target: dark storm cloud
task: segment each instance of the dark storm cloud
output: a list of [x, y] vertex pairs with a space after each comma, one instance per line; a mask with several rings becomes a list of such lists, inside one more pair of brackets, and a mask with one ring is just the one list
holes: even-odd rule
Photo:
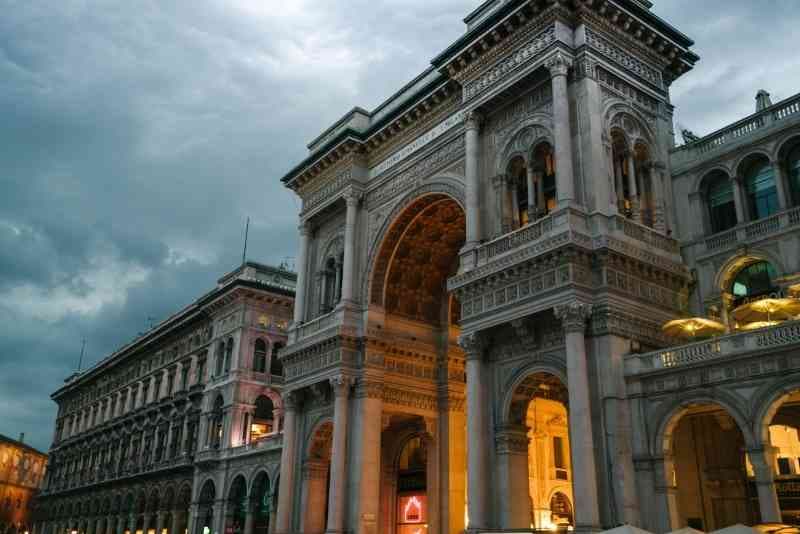
[[[0, 20], [0, 432], [13, 435], [24, 430], [33, 446], [48, 448], [55, 408], [48, 396], [76, 366], [82, 336], [88, 338], [87, 361], [96, 361], [147, 328], [151, 317], [159, 321], [211, 288], [220, 275], [236, 266], [240, 255], [244, 218], [252, 216], [250, 258], [273, 263], [294, 255], [297, 203], [277, 179], [304, 155], [305, 144], [355, 104], [372, 108], [426, 67], [431, 59], [463, 31], [461, 20], [479, 0], [365, 0], [265, 2], [258, 0], [139, 2], [6, 0]], [[763, 85], [778, 99], [796, 92], [798, 60], [787, 42], [798, 21], [794, 1], [660, 0], [655, 10], [697, 40], [702, 64], [672, 88], [679, 121], [702, 134], [750, 112], [754, 92]]]

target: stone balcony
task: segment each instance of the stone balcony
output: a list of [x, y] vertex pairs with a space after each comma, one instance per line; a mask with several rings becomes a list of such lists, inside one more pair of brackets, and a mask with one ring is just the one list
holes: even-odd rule
[[673, 150], [670, 157], [673, 173], [677, 174], [696, 165], [701, 161], [713, 159], [719, 155], [757, 142], [775, 132], [783, 130], [795, 123], [800, 124], [800, 93], [745, 118], [722, 129]]
[[[627, 377], [667, 373], [673, 370], [714, 363], [726, 359], [734, 359], [793, 349], [800, 347], [800, 321], [790, 321], [768, 328], [747, 332], [740, 332], [642, 354], [631, 354], [625, 358], [625, 372]], [[718, 372], [724, 372], [722, 368], [718, 368]]]
[[685, 250], [693, 257], [700, 259], [710, 256], [734, 251], [743, 246], [752, 246], [762, 242], [773, 241], [785, 233], [800, 229], [800, 207], [795, 207], [763, 219], [739, 225], [729, 230], [708, 236], [684, 245]]
[[[550, 306], [541, 298], [550, 291], [578, 286], [592, 288], [591, 274], [584, 269], [561, 264], [555, 266], [548, 273], [525, 275], [519, 280], [520, 267], [536, 259], [549, 257], [552, 252], [572, 246], [589, 252], [606, 249], [683, 277], [687, 276], [676, 240], [650, 228], [619, 215], [588, 214], [578, 209], [567, 208], [555, 212], [520, 229], [492, 240], [461, 254], [462, 265], [473, 265], [471, 269], [462, 271], [448, 280], [448, 290], [462, 293], [462, 324], [468, 324], [474, 319], [491, 314], [500, 319], [496, 312], [502, 307], [535, 299], [545, 307]], [[540, 310], [529, 310], [525, 313], [531, 313]]]

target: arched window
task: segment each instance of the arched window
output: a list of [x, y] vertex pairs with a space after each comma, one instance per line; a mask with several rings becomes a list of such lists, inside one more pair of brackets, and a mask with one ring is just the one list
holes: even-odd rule
[[212, 423], [210, 426], [210, 437], [209, 442], [212, 448], [216, 449], [220, 448], [222, 442], [224, 429], [224, 421], [223, 408], [224, 400], [220, 394], [215, 400], [212, 411]]
[[250, 428], [250, 442], [255, 441], [273, 432], [274, 424], [274, 405], [269, 397], [262, 395], [257, 398], [255, 404], [255, 410]]
[[613, 130], [611, 133], [612, 157], [612, 164], [617, 202], [619, 212], [629, 218], [633, 217], [634, 213], [635, 181], [635, 177], [630, 176], [633, 165], [632, 160], [632, 152], [624, 135], [620, 130]]
[[651, 228], [655, 226], [656, 194], [652, 173], [652, 164], [649, 147], [641, 143], [637, 143], [634, 150], [634, 170], [638, 186], [641, 222]]
[[758, 220], [769, 216], [777, 212], [779, 208], [774, 171], [772, 165], [763, 157], [752, 163], [745, 174], [745, 188], [747, 196], [749, 213], [752, 220]]
[[800, 141], [797, 145], [792, 149], [787, 159], [787, 167], [791, 193], [793, 206], [800, 206]]
[[708, 182], [706, 192], [706, 200], [708, 208], [710, 225], [713, 233], [721, 232], [736, 226], [737, 220], [732, 181], [723, 172], [716, 172], [708, 178]]
[[264, 340], [258, 338], [255, 343], [253, 367], [256, 372], [263, 373], [266, 371], [267, 361], [267, 346]]
[[323, 283], [324, 291], [322, 312], [327, 313], [333, 310], [334, 306], [338, 302], [341, 289], [338, 282], [336, 258], [330, 257], [326, 261], [323, 276], [324, 278]]
[[528, 180], [526, 163], [522, 157], [518, 156], [512, 159], [508, 166], [506, 177], [507, 182], [505, 204], [504, 211], [506, 211], [506, 226], [509, 227], [502, 230], [506, 231], [512, 231], [529, 223]]
[[278, 351], [283, 348], [283, 343], [275, 343], [273, 346], [270, 365], [270, 374], [276, 376], [283, 376], [283, 368], [278, 356]]
[[556, 208], [557, 200], [555, 175], [556, 171], [554, 155], [552, 146], [548, 143], [544, 142], [536, 146], [533, 151], [532, 164], [534, 186], [536, 202], [536, 211], [538, 216], [542, 217]]
[[774, 268], [769, 262], [763, 261], [752, 264], [740, 270], [734, 279], [731, 286], [731, 292], [736, 299], [743, 299], [768, 294], [775, 291], [773, 281], [776, 276]]
[[224, 371], [227, 372], [231, 369], [231, 362], [233, 354], [234, 342], [232, 338], [228, 338], [225, 351], [224, 367]]

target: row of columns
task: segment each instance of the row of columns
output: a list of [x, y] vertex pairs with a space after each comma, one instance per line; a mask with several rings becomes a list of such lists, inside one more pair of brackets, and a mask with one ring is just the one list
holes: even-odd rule
[[[554, 308], [555, 315], [562, 323], [565, 333], [569, 403], [569, 424], [571, 440], [571, 457], [576, 531], [598, 530], [600, 526], [598, 491], [590, 408], [588, 370], [584, 333], [587, 320], [591, 314], [591, 306], [577, 301]], [[459, 343], [464, 351], [466, 359], [467, 389], [468, 511], [470, 529], [490, 528], [490, 495], [486, 481], [490, 480], [489, 453], [486, 436], [492, 434], [487, 410], [490, 405], [484, 369], [485, 338], [479, 333], [461, 335]], [[519, 496], [528, 494], [527, 437], [525, 428], [509, 426], [498, 430], [496, 439], [500, 459], [498, 489], [503, 493], [498, 500], [501, 504], [500, 519], [504, 528], [529, 529], [531, 516], [530, 501]]]
[[[351, 188], [343, 194], [346, 205], [345, 228], [341, 283], [341, 303], [350, 304], [354, 302], [356, 244], [357, 234], [357, 224], [362, 196], [360, 192]], [[309, 221], [302, 221], [299, 226], [300, 244], [298, 255], [297, 270], [298, 275], [295, 295], [293, 323], [299, 325], [305, 321], [307, 305], [307, 290], [309, 274], [308, 262], [311, 230]]]
[[[556, 193], [559, 208], [569, 206], [576, 201], [572, 152], [572, 132], [571, 128], [567, 76], [573, 62], [570, 58], [558, 52], [544, 64], [550, 70], [553, 99], [553, 122], [554, 148], [556, 175]], [[476, 247], [482, 240], [481, 208], [480, 135], [482, 115], [474, 110], [467, 113], [465, 119], [465, 165], [466, 241], [464, 250], [470, 250]], [[544, 201], [535, 197], [535, 190], [542, 190], [540, 177], [540, 187], [534, 189], [535, 177], [534, 169], [527, 170], [529, 206], [543, 205]]]

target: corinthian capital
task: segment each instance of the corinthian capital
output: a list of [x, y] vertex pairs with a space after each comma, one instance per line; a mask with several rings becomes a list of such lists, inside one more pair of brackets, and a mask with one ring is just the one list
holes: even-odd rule
[[296, 391], [288, 391], [283, 393], [282, 398], [283, 403], [284, 411], [294, 411], [298, 408], [299, 402], [299, 393]]
[[354, 382], [352, 378], [347, 376], [339, 375], [340, 376], [331, 377], [329, 381], [335, 397], [345, 397], [349, 395], [349, 392]]
[[457, 342], [464, 352], [467, 360], [478, 360], [482, 359], [484, 351], [486, 347], [486, 340], [485, 336], [478, 332], [460, 335]]
[[576, 301], [570, 303], [554, 306], [554, 316], [561, 321], [565, 332], [584, 332], [587, 319], [591, 316], [592, 308], [591, 304], [586, 304]]
[[360, 202], [362, 198], [363, 194], [362, 192], [350, 187], [343, 194], [345, 201], [347, 206], [357, 206]]
[[481, 126], [483, 122], [483, 117], [481, 113], [477, 111], [473, 110], [465, 113], [465, 128], [468, 130], [480, 130]]
[[573, 59], [558, 51], [554, 56], [545, 61], [545, 66], [550, 72], [552, 77], [559, 76], [566, 76], [569, 70], [573, 65]]

